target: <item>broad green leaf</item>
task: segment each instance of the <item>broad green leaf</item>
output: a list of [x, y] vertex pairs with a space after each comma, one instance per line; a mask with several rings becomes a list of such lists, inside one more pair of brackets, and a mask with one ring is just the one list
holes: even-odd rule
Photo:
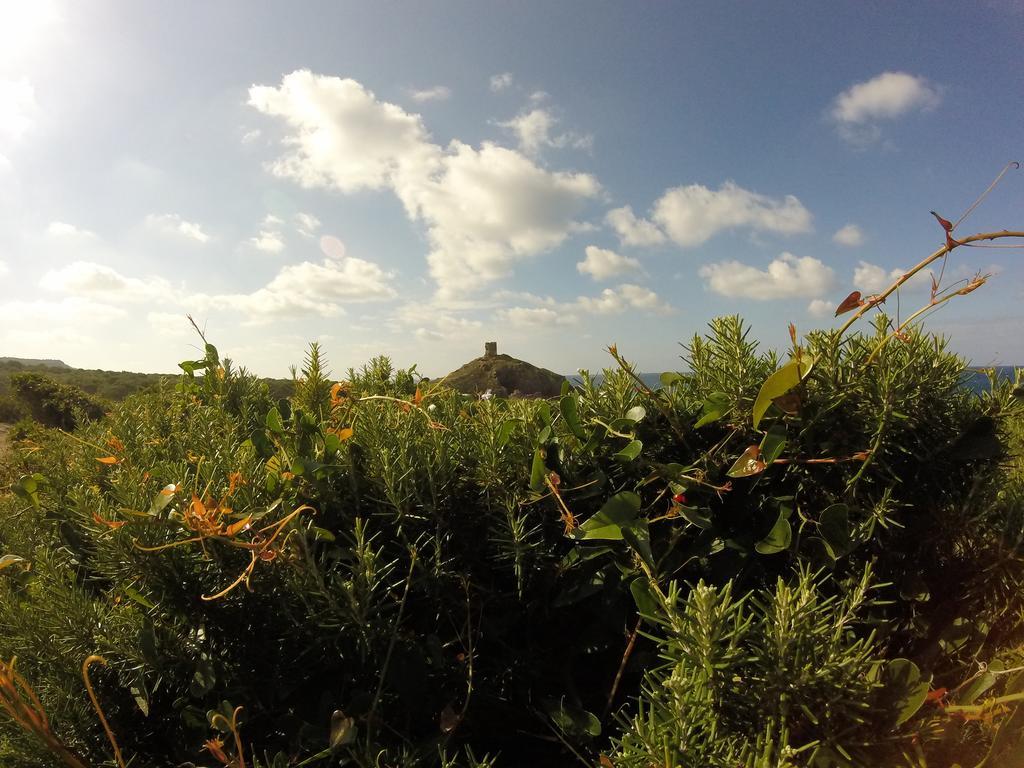
[[762, 440], [760, 446], [761, 458], [766, 466], [770, 466], [781, 454], [786, 444], [787, 431], [784, 424], [777, 424], [770, 428]]
[[284, 427], [282, 417], [278, 409], [275, 406], [268, 411], [265, 422], [268, 429], [275, 434], [282, 434], [284, 431]]
[[336, 540], [335, 534], [329, 530], [316, 526], [311, 526], [309, 530], [317, 540], [332, 542]]
[[550, 406], [546, 400], [538, 400], [537, 411], [541, 417], [542, 423], [549, 427], [552, 425], [552, 415]]
[[206, 660], [201, 660], [195, 671], [191, 682], [189, 688], [192, 695], [197, 698], [202, 697], [213, 689], [216, 684], [215, 670], [210, 662]]
[[342, 442], [339, 436], [333, 432], [329, 432], [324, 435], [324, 453], [328, 455], [336, 453], [342, 447]]
[[972, 704], [984, 693], [994, 686], [998, 680], [996, 676], [992, 671], [986, 671], [974, 679], [956, 698], [956, 704], [961, 705]]
[[654, 618], [660, 615], [658, 601], [653, 592], [646, 576], [640, 576], [632, 581], [630, 585], [630, 591], [633, 597], [640, 615], [646, 617]]
[[187, 375], [192, 376], [196, 371], [205, 369], [208, 364], [206, 360], [199, 360], [195, 361], [183, 361], [178, 364], [179, 366]]
[[755, 548], [758, 553], [767, 555], [776, 554], [789, 548], [792, 538], [792, 529], [787, 517], [786, 509], [782, 508], [778, 518], [769, 534], [755, 544]]
[[352, 743], [355, 741], [358, 731], [357, 726], [353, 718], [346, 716], [342, 710], [337, 710], [332, 714], [329, 735], [329, 749], [334, 750]]
[[532, 490], [539, 493], [546, 488], [545, 478], [547, 471], [545, 464], [545, 449], [541, 448], [537, 448], [534, 452], [532, 463], [531, 472], [530, 486]]
[[760, 459], [760, 448], [756, 445], [748, 447], [734, 462], [727, 475], [734, 478], [746, 477], [761, 473], [766, 469], [766, 464]]
[[623, 538], [634, 551], [652, 571], [656, 568], [651, 547], [649, 529], [647, 520], [638, 518], [630, 525], [621, 528]]
[[258, 429], [251, 434], [250, 440], [256, 453], [264, 459], [268, 459], [274, 455], [275, 449], [273, 444], [267, 434], [263, 429]]
[[567, 394], [560, 399], [559, 406], [561, 414], [570, 432], [576, 437], [582, 441], [587, 441], [587, 435], [582, 426], [579, 420], [577, 402], [575, 397], [571, 394]]
[[693, 507], [681, 506], [677, 508], [679, 513], [685, 520], [704, 530], [708, 530], [712, 528], [713, 524], [709, 517], [699, 508]]
[[626, 491], [614, 495], [608, 499], [599, 511], [580, 526], [575, 533], [577, 538], [588, 540], [623, 540], [622, 527], [633, 527], [637, 522], [642, 500], [637, 493]]
[[922, 680], [918, 666], [908, 659], [896, 658], [888, 662], [885, 671], [885, 678], [888, 697], [894, 706], [896, 713], [895, 725], [899, 725], [907, 721], [918, 711], [925, 701], [929, 688], [929, 682]]
[[640, 404], [629, 409], [626, 414], [625, 418], [635, 423], [642, 421], [646, 415], [646, 409]]
[[508, 443], [516, 425], [516, 421], [511, 419], [503, 422], [498, 431], [496, 443], [499, 449], [504, 449]]
[[807, 376], [815, 361], [813, 357], [803, 356], [798, 363], [795, 358], [783, 366], [768, 377], [758, 394], [753, 407], [753, 427], [757, 429], [762, 418], [775, 398], [782, 396], [799, 384], [802, 379]]
[[693, 427], [698, 428], [713, 422], [717, 421], [726, 415], [731, 409], [731, 397], [725, 393], [717, 392], [712, 392], [704, 401], [701, 407], [701, 416]]
[[621, 462], [626, 463], [633, 461], [640, 455], [644, 444], [638, 440], [633, 440], [621, 449], [620, 451], [613, 455], [614, 459]]
[[147, 513], [153, 516], [159, 515], [173, 500], [177, 491], [177, 486], [174, 484], [168, 484], [154, 496]]
[[149, 713], [149, 706], [148, 693], [146, 690], [144, 679], [141, 674], [137, 678], [135, 683], [130, 686], [129, 691], [144, 717], [148, 717]]
[[662, 386], [668, 388], [682, 381], [684, 377], [680, 374], [675, 372], [663, 372], [659, 378]]
[[124, 591], [126, 596], [135, 602], [149, 609], [155, 608], [156, 606], [137, 590], [131, 587], [124, 588]]
[[557, 727], [568, 735], [579, 737], [584, 736], [599, 736], [601, 732], [600, 722], [596, 716], [587, 710], [569, 704], [563, 700], [555, 700], [549, 699], [542, 702], [542, 707]]
[[844, 555], [851, 549], [851, 538], [847, 505], [840, 503], [831, 505], [821, 513], [817, 526], [819, 533], [828, 546], [833, 558], [838, 558]]
[[43, 475], [39, 473], [32, 473], [34, 474], [21, 476], [11, 487], [13, 492], [20, 498], [32, 504], [32, 506], [38, 509], [40, 505], [38, 493], [42, 487], [48, 484], [48, 479]]

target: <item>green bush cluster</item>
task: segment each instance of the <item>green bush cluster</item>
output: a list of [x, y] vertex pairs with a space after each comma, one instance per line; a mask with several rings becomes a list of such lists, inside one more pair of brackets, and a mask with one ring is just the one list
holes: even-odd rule
[[[9, 458], [12, 491], [0, 504], [0, 652], [34, 688], [58, 740], [86, 766], [109, 765], [113, 749], [85, 693], [79, 667], [90, 654], [104, 657], [89, 675], [121, 752], [140, 766], [474, 766], [481, 765], [724, 766], [994, 765], [1020, 745], [1024, 676], [1015, 670], [1024, 643], [1021, 476], [1008, 457], [1008, 429], [1019, 429], [1021, 407], [1007, 383], [978, 398], [959, 386], [963, 363], [933, 337], [917, 334], [880, 347], [887, 325], [864, 334], [813, 333], [784, 360], [758, 351], [738, 317], [718, 319], [685, 347], [684, 373], [664, 375], [661, 389], [649, 390], [613, 347], [618, 366], [550, 400], [470, 399], [378, 359], [336, 383], [313, 345], [288, 399], [273, 399], [265, 384], [221, 360], [211, 344], [176, 383], [125, 399], [106, 419], [34, 439]], [[0, 718], [0, 761], [8, 766], [64, 765], [40, 734]]]
[[62, 429], [73, 429], [85, 420], [94, 420], [102, 417], [107, 408], [106, 403], [73, 386], [58, 383], [47, 377], [37, 373], [25, 372], [10, 375], [11, 389], [15, 396], [24, 406], [32, 417], [42, 425]]

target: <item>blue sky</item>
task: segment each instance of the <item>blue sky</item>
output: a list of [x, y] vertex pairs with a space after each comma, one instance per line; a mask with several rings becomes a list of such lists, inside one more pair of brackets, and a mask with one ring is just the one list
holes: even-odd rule
[[[931, 208], [955, 220], [1008, 162], [1024, 155], [1024, 2], [1010, 0], [985, 3], [479, 2], [392, 3], [94, 2], [0, 0], [0, 356], [58, 357], [80, 366], [166, 372], [195, 351], [186, 312], [195, 316], [224, 354], [262, 374], [281, 376], [318, 339], [336, 372], [381, 353], [436, 376], [481, 353], [484, 340], [496, 339], [500, 350], [562, 372], [604, 367], [610, 342], [648, 371], [672, 368], [684, 342], [716, 315], [741, 313], [766, 346], [784, 346], [789, 321], [803, 331], [833, 324], [832, 309], [854, 288], [870, 295], [943, 242]], [[1019, 250], [960, 248], [945, 268], [946, 285], [983, 271], [993, 275], [985, 286], [927, 319], [975, 364], [1024, 362], [1024, 271]], [[1024, 171], [1014, 171], [956, 232], [1024, 228]], [[926, 280], [900, 294], [904, 315], [929, 301]]]

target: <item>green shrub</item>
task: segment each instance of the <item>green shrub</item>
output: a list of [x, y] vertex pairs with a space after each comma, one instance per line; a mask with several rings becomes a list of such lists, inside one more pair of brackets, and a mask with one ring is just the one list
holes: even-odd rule
[[[952, 739], [969, 755], [983, 755], [1014, 714], [1013, 704], [983, 705], [1014, 694], [1006, 677], [967, 702], [964, 688], [941, 700], [977, 717], [960, 728], [935, 704], [922, 705], [928, 682], [951, 691], [1020, 639], [1021, 553], [1003, 430], [1021, 411], [1007, 384], [980, 399], [960, 390], [961, 360], [924, 334], [879, 347], [886, 325], [864, 335], [813, 334], [792, 356], [815, 365], [753, 428], [752, 413], [779, 358], [758, 353], [739, 318], [723, 318], [687, 346], [689, 372], [665, 376], [662, 390], [645, 389], [626, 362], [552, 401], [470, 400], [378, 359], [332, 387], [318, 350], [312, 347], [292, 399], [273, 402], [265, 385], [220, 358], [209, 344], [202, 360], [186, 361], [179, 383], [125, 399], [107, 417], [19, 450], [14, 493], [0, 500], [0, 555], [13, 555], [0, 574], [0, 658], [18, 657], [18, 670], [37, 690], [59, 740], [93, 766], [109, 759], [111, 748], [83, 693], [79, 666], [93, 653], [109, 664], [91, 667], [97, 694], [122, 749], [138, 765], [210, 764], [204, 742], [219, 734], [227, 759], [239, 764], [232, 715], [248, 765], [561, 765], [613, 753], [612, 763], [752, 764], [865, 764], [863, 754], [940, 765]], [[0, 720], [0, 761], [9, 766], [58, 765], [42, 739]], [[868, 601], [867, 568], [877, 578]]]
[[23, 405], [13, 398], [5, 395], [0, 395], [0, 423], [14, 423], [27, 415], [26, 410]]
[[10, 380], [13, 393], [28, 410], [32, 417], [43, 425], [67, 430], [71, 430], [86, 420], [94, 420], [102, 417], [106, 409], [106, 405], [78, 388], [58, 383], [41, 374], [25, 372], [11, 375]]

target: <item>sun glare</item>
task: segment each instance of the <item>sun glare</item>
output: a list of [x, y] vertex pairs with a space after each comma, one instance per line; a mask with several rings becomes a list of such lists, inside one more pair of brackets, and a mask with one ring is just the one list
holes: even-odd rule
[[36, 49], [40, 43], [44, 41], [47, 29], [61, 18], [56, 3], [52, 0], [0, 0], [0, 65], [17, 60]]

